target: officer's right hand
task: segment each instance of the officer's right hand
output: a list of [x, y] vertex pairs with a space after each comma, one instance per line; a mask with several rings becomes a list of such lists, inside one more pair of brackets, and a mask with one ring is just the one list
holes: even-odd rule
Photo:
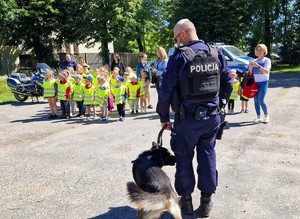
[[172, 128], [172, 124], [169, 120], [169, 122], [163, 123], [161, 123], [162, 128], [163, 127], [166, 125], [168, 126], [164, 129], [166, 130], [170, 130], [171, 132]]

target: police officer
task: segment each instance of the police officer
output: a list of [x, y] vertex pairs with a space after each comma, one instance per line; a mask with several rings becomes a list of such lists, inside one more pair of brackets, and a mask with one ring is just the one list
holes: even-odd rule
[[[193, 214], [192, 194], [195, 186], [195, 177], [192, 162], [196, 148], [198, 165], [197, 169], [198, 177], [198, 182], [197, 187], [201, 191], [200, 208], [200, 213], [202, 217], [208, 217], [212, 206], [211, 195], [216, 191], [217, 181], [216, 158], [215, 148], [217, 131], [220, 125], [220, 117], [217, 110], [226, 102], [221, 100], [228, 100], [232, 90], [232, 81], [227, 68], [227, 63], [224, 57], [220, 52], [216, 51], [213, 59], [213, 48], [208, 46], [198, 38], [194, 24], [189, 19], [181, 19], [175, 26], [173, 30], [174, 39], [178, 47], [175, 52], [170, 58], [164, 77], [159, 95], [157, 110], [162, 126], [167, 125], [167, 129], [172, 130], [171, 135], [171, 147], [176, 157], [175, 189], [180, 196], [180, 202], [182, 213], [186, 215]], [[193, 52], [202, 51], [202, 58], [190, 63], [185, 51], [187, 47], [191, 48]], [[175, 111], [175, 120], [173, 128], [169, 118], [170, 103]], [[193, 74], [195, 75], [188, 79], [188, 74]], [[174, 94], [179, 94], [175, 99]], [[174, 98], [177, 104], [173, 104]]]

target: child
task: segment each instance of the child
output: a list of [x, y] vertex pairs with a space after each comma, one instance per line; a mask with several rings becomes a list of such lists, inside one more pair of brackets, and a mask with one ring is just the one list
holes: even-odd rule
[[133, 75], [130, 75], [131, 81], [128, 85], [127, 91], [129, 102], [130, 107], [131, 111], [131, 114], [134, 114], [134, 109], [137, 114], [138, 112], [140, 92], [140, 85], [137, 81], [137, 76], [135, 74], [131, 74]]
[[82, 64], [83, 69], [83, 73], [86, 74], [90, 73], [89, 72], [89, 64], [88, 66], [85, 62], [84, 64]]
[[76, 74], [75, 77], [75, 81], [73, 85], [73, 93], [72, 97], [73, 101], [75, 101], [77, 106], [79, 110], [79, 114], [76, 115], [76, 117], [82, 117], [80, 116], [85, 115], [85, 105], [83, 103], [83, 91], [85, 84], [81, 82], [82, 78], [83, 77], [79, 74]]
[[115, 79], [117, 79], [117, 83], [116, 87], [112, 90], [112, 93], [114, 97], [115, 103], [117, 106], [118, 113], [120, 117], [119, 120], [120, 121], [124, 121], [125, 119], [125, 100], [127, 97], [126, 88], [127, 87], [123, 85], [124, 79], [122, 76], [119, 76]]
[[145, 70], [143, 70], [142, 73], [142, 78], [140, 82], [140, 98], [141, 112], [147, 112], [147, 99], [149, 92], [150, 80], [149, 76], [149, 72]]
[[[65, 71], [66, 74], [67, 72], [68, 76], [68, 80], [72, 85], [72, 87], [75, 82], [74, 75], [75, 77], [76, 72], [75, 72], [73, 67], [68, 67]], [[75, 103], [76, 103], [72, 98], [68, 101], [70, 101], [70, 107], [71, 111], [70, 116], [72, 117], [73, 115], [76, 111]]]
[[83, 75], [84, 71], [83, 73], [83, 69], [82, 65], [78, 64], [76, 66], [76, 73], [82, 75]]
[[46, 98], [49, 104], [51, 115], [47, 118], [50, 119], [54, 119], [58, 118], [57, 112], [56, 97], [57, 84], [52, 71], [48, 70], [46, 70], [46, 74], [42, 85], [40, 85], [44, 88], [44, 92], [43, 94], [44, 98]]
[[106, 80], [105, 77], [101, 76], [98, 78], [98, 82], [99, 86], [97, 87], [97, 91], [96, 91], [98, 103], [100, 108], [101, 114], [99, 118], [101, 121], [105, 121], [108, 120], [108, 98], [110, 94], [109, 85]]
[[133, 74], [134, 73], [131, 67], [128, 66], [126, 69], [126, 71], [128, 74], [129, 75]]
[[[87, 120], [94, 119], [96, 115], [95, 102], [95, 88], [92, 83], [92, 78], [89, 74], [87, 77], [86, 75], [85, 84], [86, 84], [84, 88], [83, 87], [84, 103], [85, 107], [86, 105], [87, 113]], [[91, 107], [93, 110], [93, 117], [91, 117]]]
[[116, 78], [119, 76], [120, 70], [118, 67], [114, 67], [112, 74], [110, 77], [110, 81], [111, 89], [114, 89], [117, 84], [117, 82]]
[[124, 79], [123, 85], [127, 87], [128, 83], [130, 83], [129, 73], [128, 72], [124, 72], [124, 77], [123, 75]]
[[241, 109], [240, 113], [247, 113], [249, 112], [248, 108], [248, 104], [249, 98], [246, 97], [242, 95], [244, 86], [244, 82], [245, 74], [247, 74], [246, 72], [241, 78], [241, 80], [239, 90], [240, 98], [241, 102], [241, 106], [242, 110]]
[[234, 69], [231, 70], [231, 75], [233, 83], [233, 88], [228, 104], [228, 113], [230, 114], [234, 114], [234, 100], [235, 102], [238, 98], [238, 91], [240, 83], [237, 79], [236, 76], [237, 78], [236, 70]]
[[71, 95], [72, 87], [71, 83], [68, 80], [68, 76], [66, 72], [62, 71], [59, 74], [59, 82], [57, 83], [58, 87], [58, 93], [57, 97], [60, 102], [61, 107], [62, 111], [61, 119], [66, 119], [64, 118], [70, 119], [70, 99]]

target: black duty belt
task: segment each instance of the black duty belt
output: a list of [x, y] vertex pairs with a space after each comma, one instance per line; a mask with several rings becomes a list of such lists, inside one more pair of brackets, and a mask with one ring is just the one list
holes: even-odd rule
[[[206, 108], [207, 109], [207, 113], [205, 114], [210, 115], [217, 115], [219, 112], [218, 107], [209, 107], [211, 108]], [[195, 113], [197, 109], [189, 108], [184, 108], [185, 115], [186, 114], [193, 114]], [[206, 107], [202, 107], [204, 108]]]

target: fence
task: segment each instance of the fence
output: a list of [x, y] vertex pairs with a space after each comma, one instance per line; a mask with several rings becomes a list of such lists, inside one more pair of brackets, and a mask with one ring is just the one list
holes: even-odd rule
[[[29, 74], [36, 66], [36, 62], [31, 54], [22, 54], [18, 55], [19, 59], [19, 63], [12, 65], [12, 63], [16, 63], [11, 61], [10, 59], [9, 73], [14, 72], [20, 72], [27, 73]], [[103, 64], [102, 57], [99, 53], [78, 53], [76, 54], [72, 54], [71, 56], [73, 60], [77, 61], [79, 57], [83, 57], [86, 61], [91, 67], [92, 69], [94, 68], [98, 68], [104, 64], [108, 64], [110, 65], [112, 61], [112, 54], [109, 54], [109, 63], [104, 63]], [[134, 53], [120, 52], [118, 54], [120, 55], [121, 59], [124, 64], [125, 67], [129, 66], [134, 70], [136, 66], [139, 61], [138, 54]], [[57, 63], [57, 64], [65, 60], [65, 57], [66, 53], [57, 53], [59, 54], [54, 54], [54, 59]], [[2, 62], [1, 61], [0, 75], [4, 75], [7, 72], [5, 64], [3, 60], [1, 60]], [[54, 68], [58, 68], [58, 66], [52, 66], [51, 63], [45, 63], [47, 64]]]
[[[103, 65], [105, 64], [109, 64], [110, 65], [112, 61], [113, 54], [110, 54], [109, 57], [109, 63], [103, 63], [102, 56], [98, 53], [80, 53], [76, 54], [72, 54], [71, 56], [73, 60], [77, 61], [79, 57], [83, 57], [88, 64], [89, 64], [92, 69], [94, 68], [98, 68]], [[124, 53], [117, 53], [120, 55], [121, 59], [124, 64], [125, 67], [129, 66], [133, 68], [133, 70], [136, 66], [139, 60], [138, 59], [138, 54], [131, 53], [127, 53], [123, 52]], [[64, 61], [66, 53], [60, 53], [55, 55], [54, 59], [60, 62]]]

